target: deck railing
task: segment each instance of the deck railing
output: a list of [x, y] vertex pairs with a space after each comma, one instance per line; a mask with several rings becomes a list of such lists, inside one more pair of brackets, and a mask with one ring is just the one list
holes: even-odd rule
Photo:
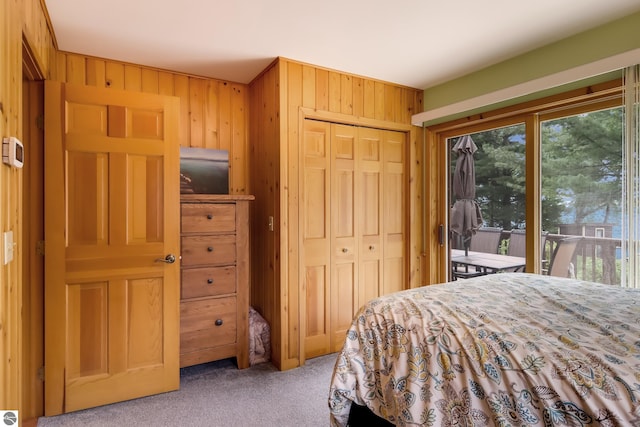
[[[572, 262], [574, 267], [574, 275], [579, 279], [614, 285], [620, 285], [621, 281], [620, 272], [620, 265], [617, 255], [621, 246], [621, 239], [600, 237], [581, 236], [582, 238], [578, 246]], [[543, 259], [547, 266], [557, 245], [561, 239], [576, 236], [557, 234], [547, 234], [544, 248]], [[503, 239], [508, 239], [510, 235], [510, 231], [503, 231]]]
[[[621, 281], [620, 272], [620, 267], [617, 261], [616, 255], [622, 244], [621, 239], [598, 237], [582, 236], [582, 239], [577, 248], [573, 263], [576, 277], [580, 279], [592, 281], [607, 284], [620, 285]], [[564, 238], [572, 236], [555, 234], [550, 234], [546, 236], [549, 253], [552, 254], [558, 241]]]

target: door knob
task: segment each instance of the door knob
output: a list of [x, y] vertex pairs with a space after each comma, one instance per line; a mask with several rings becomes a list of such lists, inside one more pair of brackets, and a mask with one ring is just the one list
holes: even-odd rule
[[164, 259], [159, 258], [154, 261], [157, 262], [162, 262], [170, 264], [174, 263], [176, 261], [176, 257], [172, 254], [168, 254]]

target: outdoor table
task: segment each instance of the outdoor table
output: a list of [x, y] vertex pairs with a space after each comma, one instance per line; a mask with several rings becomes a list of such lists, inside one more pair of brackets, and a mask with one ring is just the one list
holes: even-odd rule
[[499, 254], [479, 252], [469, 251], [466, 256], [464, 250], [456, 249], [452, 249], [451, 254], [451, 261], [454, 267], [463, 266], [468, 273], [469, 267], [473, 267], [475, 271], [481, 274], [486, 274], [497, 273], [503, 271], [515, 271], [524, 269], [526, 262], [525, 257], [519, 257]]

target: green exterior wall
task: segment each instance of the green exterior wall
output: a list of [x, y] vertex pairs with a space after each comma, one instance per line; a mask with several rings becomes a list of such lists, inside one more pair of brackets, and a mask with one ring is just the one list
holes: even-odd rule
[[[529, 81], [580, 66], [619, 54], [640, 48], [640, 13], [636, 13], [573, 36], [480, 70], [424, 90], [424, 111], [430, 110], [517, 85]], [[527, 96], [532, 99], [557, 92], [552, 89], [546, 92]], [[515, 103], [515, 99], [513, 102], [506, 101], [492, 106], [492, 108]], [[566, 89], [585, 85], [572, 82]], [[596, 77], [594, 81], [606, 79]], [[517, 103], [526, 99], [518, 98]]]

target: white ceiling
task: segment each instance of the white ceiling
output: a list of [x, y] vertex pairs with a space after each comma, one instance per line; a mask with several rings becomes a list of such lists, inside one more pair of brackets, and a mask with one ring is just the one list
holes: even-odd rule
[[640, 0], [539, 0], [533, 1], [489, 0], [323, 0], [314, 2], [301, 0], [45, 0], [60, 50], [247, 84], [278, 56], [332, 69], [421, 89], [427, 88], [640, 10]]

